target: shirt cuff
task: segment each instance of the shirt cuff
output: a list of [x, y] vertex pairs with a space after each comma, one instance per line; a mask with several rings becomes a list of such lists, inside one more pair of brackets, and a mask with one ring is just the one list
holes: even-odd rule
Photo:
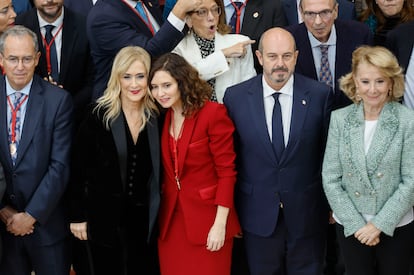
[[167, 19], [175, 28], [181, 32], [182, 32], [184, 28], [186, 23], [176, 16], [171, 12], [170, 13]]

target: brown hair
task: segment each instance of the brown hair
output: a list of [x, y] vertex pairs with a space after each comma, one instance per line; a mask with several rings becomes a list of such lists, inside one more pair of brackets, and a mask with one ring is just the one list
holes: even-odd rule
[[210, 99], [212, 92], [211, 86], [204, 80], [200, 78], [197, 70], [193, 67], [182, 57], [174, 53], [166, 53], [154, 61], [149, 76], [149, 83], [151, 83], [155, 73], [158, 71], [164, 71], [169, 73], [177, 82], [183, 106], [183, 116], [189, 116], [203, 107], [205, 102]]

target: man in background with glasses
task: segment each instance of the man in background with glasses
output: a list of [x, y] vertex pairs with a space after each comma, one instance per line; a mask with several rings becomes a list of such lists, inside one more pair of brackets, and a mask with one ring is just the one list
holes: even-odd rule
[[[296, 72], [304, 75], [324, 83], [333, 88], [334, 92], [334, 102], [333, 109], [335, 109], [346, 106], [351, 103], [350, 99], [340, 90], [339, 86], [338, 79], [347, 73], [351, 70], [352, 53], [359, 46], [365, 44], [371, 45], [374, 41], [368, 28], [362, 23], [352, 20], [343, 20], [337, 19], [339, 6], [336, 0], [301, 0], [299, 6], [303, 23], [289, 26], [287, 28], [295, 38], [297, 47], [299, 53], [296, 68]], [[326, 275], [338, 275], [343, 273], [342, 267], [338, 266], [339, 258], [339, 252], [337, 248], [334, 220], [330, 218], [330, 224], [328, 225], [327, 249], [325, 267], [324, 271]]]
[[40, 55], [36, 34], [23, 26], [17, 25], [4, 32], [0, 38], [0, 64], [3, 68], [5, 75], [0, 77], [0, 161], [3, 166], [6, 182], [6, 191], [0, 205], [0, 229], [2, 233], [4, 252], [0, 267], [0, 274], [30, 275], [33, 269], [37, 275], [69, 275], [70, 264], [69, 243], [68, 244], [69, 228], [65, 218], [62, 198], [68, 182], [70, 148], [72, 133], [72, 122], [73, 104], [69, 93], [34, 74], [35, 68], [38, 64]]
[[334, 109], [345, 106], [352, 103], [339, 88], [338, 79], [342, 76], [351, 71], [351, 64], [352, 52], [359, 46], [365, 44], [372, 45], [372, 36], [368, 28], [362, 23], [352, 20], [338, 20], [338, 3], [334, 0], [300, 0], [300, 11], [303, 19], [303, 23], [286, 27], [295, 38], [299, 54], [296, 68], [296, 72], [325, 83], [334, 89], [335, 97]]

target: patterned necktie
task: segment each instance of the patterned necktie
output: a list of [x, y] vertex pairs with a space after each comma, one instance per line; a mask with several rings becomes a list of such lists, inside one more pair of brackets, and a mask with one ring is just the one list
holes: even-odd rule
[[332, 81], [332, 77], [329, 65], [328, 54], [328, 50], [329, 46], [327, 45], [320, 45], [321, 55], [321, 65], [319, 73], [319, 81], [324, 83], [332, 87], [333, 85]]
[[237, 6], [237, 10], [236, 8], [234, 8], [235, 10], [230, 20], [229, 24], [232, 28], [231, 33], [236, 33], [236, 29], [237, 21], [238, 19], [240, 23], [240, 15], [237, 11], [241, 12], [241, 7], [242, 7], [244, 3], [242, 2], [232, 2]]
[[[17, 150], [21, 136], [21, 110], [20, 106], [23, 94], [20, 92], [15, 92], [14, 95], [13, 105], [12, 114], [10, 118], [9, 125], [9, 132], [10, 152], [13, 163], [14, 165], [17, 157]], [[13, 131], [13, 125], [14, 127], [14, 131], [15, 137], [14, 144], [12, 141]], [[15, 111], [15, 121], [13, 124], [13, 114]]]
[[55, 43], [54, 39], [52, 42], [53, 37], [52, 32], [52, 31], [55, 27], [54, 25], [46, 25], [45, 28], [46, 32], [45, 35], [45, 39], [48, 44], [50, 47], [50, 59], [51, 71], [51, 75], [54, 81], [58, 83], [59, 78], [58, 65], [57, 55]]
[[277, 92], [273, 94], [272, 95], [275, 100], [272, 117], [272, 142], [274, 150], [278, 159], [279, 160], [280, 160], [282, 155], [285, 148], [284, 140], [283, 127], [281, 108], [279, 100], [279, 95], [281, 94]]

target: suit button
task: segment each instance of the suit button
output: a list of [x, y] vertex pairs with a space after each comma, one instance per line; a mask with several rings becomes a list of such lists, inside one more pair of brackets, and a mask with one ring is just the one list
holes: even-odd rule
[[12, 194], [8, 197], [12, 200], [16, 199], [15, 198], [15, 195], [13, 194]]
[[359, 197], [360, 195], [361, 194], [357, 191], [354, 193], [356, 197]]
[[282, 210], [284, 206], [282, 202], [279, 202], [279, 206]]
[[379, 172], [377, 174], [377, 178], [382, 178], [383, 177], [383, 173]]
[[349, 173], [347, 174], [349, 178], [350, 177], [352, 176], [352, 173]]

